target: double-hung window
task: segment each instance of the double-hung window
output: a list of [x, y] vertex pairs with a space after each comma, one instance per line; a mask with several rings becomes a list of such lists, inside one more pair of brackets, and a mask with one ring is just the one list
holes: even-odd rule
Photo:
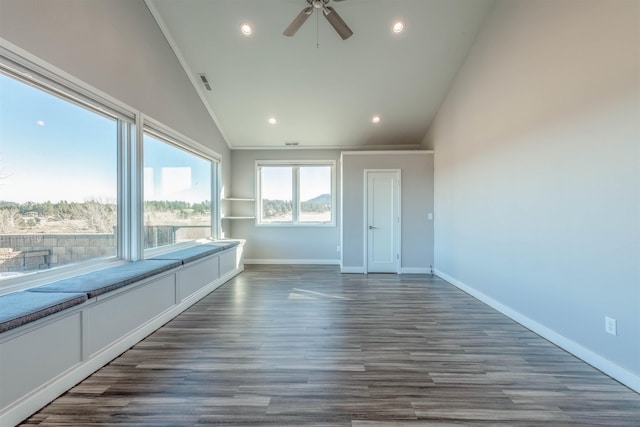
[[256, 167], [257, 187], [258, 191], [256, 220], [259, 225], [276, 225], [313, 226], [320, 225], [331, 226], [335, 225], [335, 161], [302, 161], [298, 162], [258, 161]]

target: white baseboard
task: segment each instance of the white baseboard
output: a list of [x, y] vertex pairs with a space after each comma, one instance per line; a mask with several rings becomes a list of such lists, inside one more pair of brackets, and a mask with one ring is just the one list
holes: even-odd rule
[[450, 283], [466, 293], [488, 305], [494, 309], [575, 356], [635, 391], [640, 393], [640, 375], [626, 369], [603, 357], [595, 352], [552, 330], [540, 323], [501, 303], [468, 285], [435, 268], [434, 273], [439, 277]]
[[341, 266], [341, 273], [345, 273], [350, 274], [350, 273], [357, 274], [363, 274], [366, 272], [365, 271], [363, 266], [359, 267], [347, 267]]
[[426, 267], [402, 267], [400, 271], [400, 274], [430, 274], [431, 272], [430, 268]]
[[[284, 265], [288, 264], [293, 265], [302, 265], [306, 264], [311, 265], [340, 265], [340, 260], [294, 259], [245, 259], [244, 264], [275, 265]], [[403, 274], [430, 274], [430, 268], [414, 267], [402, 267], [400, 273]], [[341, 273], [365, 274], [364, 267], [347, 267], [341, 266]]]
[[313, 259], [244, 259], [244, 264], [274, 265], [334, 265], [339, 265], [339, 260]]
[[[404, 267], [400, 269], [400, 274], [430, 274], [431, 272], [429, 268], [415, 267]], [[365, 270], [364, 267], [347, 267], [341, 266], [341, 273], [352, 274], [350, 273], [357, 274], [365, 274]]]

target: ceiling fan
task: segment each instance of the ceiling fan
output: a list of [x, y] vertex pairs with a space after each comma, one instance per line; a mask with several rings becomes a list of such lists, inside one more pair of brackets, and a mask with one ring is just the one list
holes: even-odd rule
[[[310, 6], [306, 7], [302, 11], [291, 23], [285, 30], [283, 34], [290, 37], [294, 36], [299, 29], [309, 17], [313, 13], [314, 9], [322, 9], [322, 13], [342, 39], [345, 40], [351, 36], [353, 32], [337, 13], [334, 8], [327, 5], [331, 0], [306, 0]], [[345, 0], [333, 0], [336, 2]]]

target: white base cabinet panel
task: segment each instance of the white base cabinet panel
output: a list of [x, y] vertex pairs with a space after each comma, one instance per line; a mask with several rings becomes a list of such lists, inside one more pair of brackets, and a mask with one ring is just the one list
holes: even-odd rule
[[235, 247], [98, 297], [59, 313], [0, 334], [0, 426], [11, 426], [16, 425], [100, 368], [243, 270], [241, 245]]

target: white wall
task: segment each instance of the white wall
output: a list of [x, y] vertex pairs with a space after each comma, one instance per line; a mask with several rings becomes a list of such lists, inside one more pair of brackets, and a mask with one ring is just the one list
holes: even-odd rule
[[428, 213], [433, 212], [433, 154], [426, 152], [395, 152], [390, 151], [383, 154], [375, 153], [344, 154], [342, 158], [343, 195], [342, 193], [343, 207], [342, 267], [345, 272], [364, 272], [364, 169], [400, 169], [402, 186], [401, 193], [401, 270], [405, 272], [421, 273], [428, 272], [433, 264], [433, 221], [428, 220]]
[[[339, 254], [336, 247], [340, 244], [339, 231], [340, 221], [337, 217], [335, 226], [285, 227], [255, 226], [255, 220], [222, 220], [230, 223], [230, 232], [228, 237], [246, 239], [245, 257], [246, 263], [265, 262], [339, 264]], [[231, 171], [231, 187], [225, 188], [225, 197], [247, 197], [254, 198], [256, 194], [256, 181], [255, 170], [256, 160], [327, 160], [336, 162], [336, 217], [339, 212], [339, 160], [340, 152], [336, 150], [315, 150], [293, 149], [291, 150], [234, 150], [232, 154]], [[246, 207], [246, 202], [232, 202], [238, 204], [235, 212], [255, 214], [253, 206]], [[230, 207], [225, 205], [228, 213]]]
[[[425, 146], [435, 149], [435, 261], [437, 270], [445, 277], [499, 307], [561, 345], [639, 390], [640, 382], [640, 2], [612, 0], [552, 1], [507, 0], [496, 3], [425, 140]], [[604, 333], [605, 315], [617, 319], [618, 337]]]
[[229, 160], [230, 151], [205, 108], [151, 14], [142, 0], [64, 0], [50, 1], [28, 0], [0, 0], [0, 37], [71, 75], [219, 153], [224, 164]]

